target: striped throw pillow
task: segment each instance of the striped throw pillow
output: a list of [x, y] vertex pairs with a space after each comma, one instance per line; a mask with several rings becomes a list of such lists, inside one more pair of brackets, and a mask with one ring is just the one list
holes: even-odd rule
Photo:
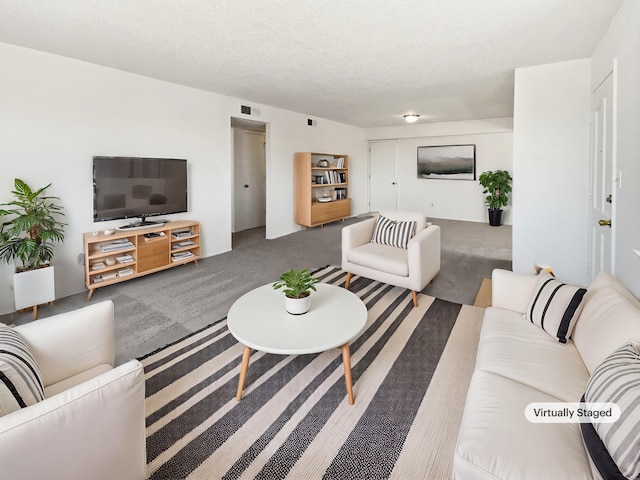
[[19, 334], [12, 328], [5, 325], [0, 325], [0, 417], [7, 414], [38, 402], [44, 399], [44, 392], [41, 374], [29, 348]]
[[407, 249], [409, 240], [415, 235], [416, 225], [416, 221], [395, 221], [381, 215], [379, 215], [376, 223], [372, 237], [371, 242], [400, 248]]
[[[629, 479], [637, 479], [640, 475], [640, 457], [638, 449], [640, 445], [640, 355], [632, 343], [628, 343], [615, 351], [605, 359], [603, 363], [595, 369], [587, 385], [584, 398], [587, 403], [598, 402], [610, 402], [618, 405], [622, 414], [616, 422], [610, 423], [599, 422], [592, 424], [609, 455], [623, 476]], [[599, 465], [599, 458], [593, 458], [594, 464]], [[589, 453], [593, 456], [591, 449]]]
[[539, 275], [538, 282], [532, 298], [525, 312], [525, 319], [539, 326], [561, 343], [565, 344], [570, 336], [578, 316], [583, 297], [586, 293], [586, 289], [562, 283], [543, 269]]

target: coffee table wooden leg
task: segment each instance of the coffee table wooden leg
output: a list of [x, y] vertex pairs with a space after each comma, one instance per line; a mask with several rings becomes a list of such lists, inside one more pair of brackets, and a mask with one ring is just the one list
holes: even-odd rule
[[244, 348], [240, 373], [236, 398], [237, 402], [241, 400], [244, 387], [244, 383], [245, 381], [248, 368], [251, 351], [249, 347], [245, 346]]
[[347, 391], [349, 404], [353, 405], [355, 401], [352, 386], [352, 380], [350, 360], [350, 355], [349, 344], [347, 343], [341, 346], [344, 367], [346, 387]]

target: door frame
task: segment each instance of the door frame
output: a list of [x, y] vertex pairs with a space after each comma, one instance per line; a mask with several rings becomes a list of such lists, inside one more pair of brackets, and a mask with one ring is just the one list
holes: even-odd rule
[[230, 127], [229, 131], [230, 143], [230, 192], [231, 196], [230, 203], [230, 241], [231, 249], [233, 249], [233, 243], [231, 240], [235, 224], [235, 159], [234, 136], [234, 129], [254, 130], [264, 133], [265, 145], [265, 227], [265, 238], [269, 238], [267, 234], [269, 226], [269, 176], [270, 152], [269, 148], [270, 142], [270, 126], [268, 122], [247, 119], [239, 117], [230, 116]]

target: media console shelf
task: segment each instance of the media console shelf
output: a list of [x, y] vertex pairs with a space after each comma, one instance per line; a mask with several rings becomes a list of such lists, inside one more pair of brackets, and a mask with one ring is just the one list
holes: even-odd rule
[[91, 300], [95, 289], [177, 266], [192, 262], [196, 264], [200, 256], [200, 223], [191, 221], [176, 221], [139, 230], [125, 231], [117, 230], [113, 235], [107, 235], [101, 232], [95, 234], [91, 232], [84, 233], [85, 277], [85, 282], [89, 292], [86, 300]]

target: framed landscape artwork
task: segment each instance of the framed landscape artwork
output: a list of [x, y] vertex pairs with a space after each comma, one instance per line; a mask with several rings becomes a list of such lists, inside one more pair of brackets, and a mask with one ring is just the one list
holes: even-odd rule
[[476, 180], [475, 165], [475, 144], [470, 144], [466, 145], [426, 146], [417, 147], [417, 177], [424, 179], [444, 179], [467, 180]]

